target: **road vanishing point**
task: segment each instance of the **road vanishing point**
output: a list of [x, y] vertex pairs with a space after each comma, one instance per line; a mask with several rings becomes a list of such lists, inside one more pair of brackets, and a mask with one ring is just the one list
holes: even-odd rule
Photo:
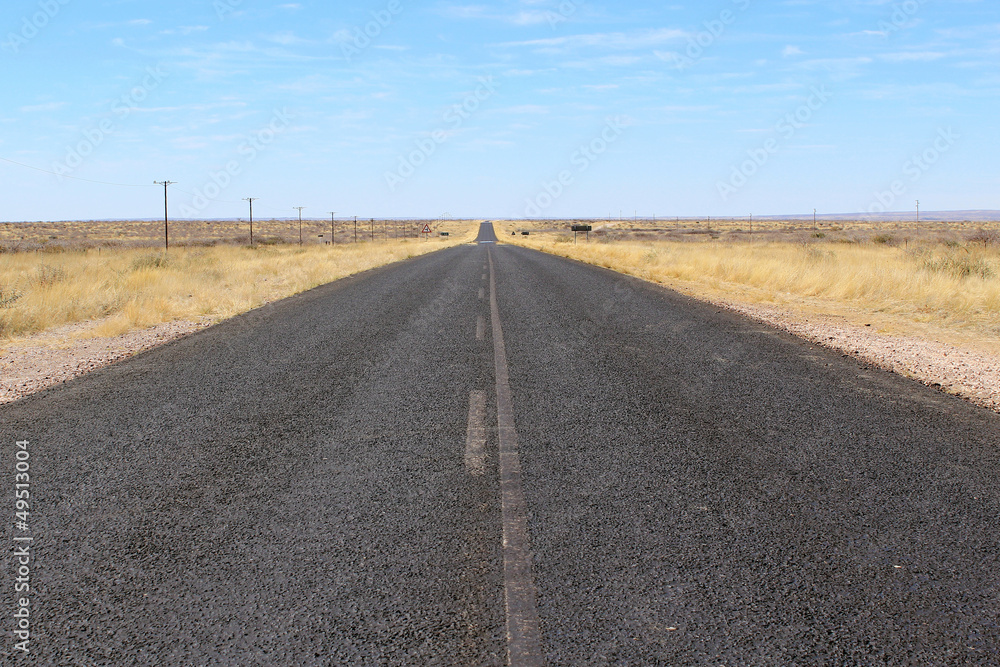
[[29, 441], [32, 485], [31, 655], [14, 651], [17, 561], [6, 558], [4, 665], [1000, 665], [1000, 415], [667, 289], [566, 259], [500, 243], [488, 222], [475, 242], [349, 277], [260, 309], [0, 408], [7, 506], [14, 510], [15, 441]]

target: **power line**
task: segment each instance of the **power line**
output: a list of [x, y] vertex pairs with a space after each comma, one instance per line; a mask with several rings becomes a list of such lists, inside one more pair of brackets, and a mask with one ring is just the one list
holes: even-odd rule
[[[210, 199], [206, 197], [204, 198], [212, 203], [226, 203], [237, 204], [241, 202], [233, 200]], [[175, 188], [175, 191], [194, 197], [200, 196], [204, 197], [204, 195], [198, 195], [198, 194]]]
[[64, 178], [86, 182], [121, 187], [135, 187], [140, 188], [153, 186], [148, 185], [128, 184], [114, 183], [81, 178], [58, 173], [11, 160], [6, 158], [0, 157], [0, 161], [8, 162], [12, 164], [44, 173], [57, 176]]

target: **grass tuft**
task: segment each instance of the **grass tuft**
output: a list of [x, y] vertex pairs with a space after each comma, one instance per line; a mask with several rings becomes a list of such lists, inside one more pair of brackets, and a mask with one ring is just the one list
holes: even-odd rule
[[943, 256], [926, 257], [923, 261], [924, 268], [929, 271], [949, 274], [960, 280], [975, 278], [983, 280], [988, 280], [994, 277], [996, 273], [984, 257], [965, 254], [951, 253]]
[[53, 266], [44, 264], [37, 267], [34, 282], [37, 286], [46, 287], [51, 286], [66, 280], [67, 276], [66, 270], [60, 266]]
[[135, 259], [132, 263], [132, 270], [137, 271], [147, 269], [166, 267], [169, 261], [168, 256], [164, 254], [160, 254], [158, 255], [144, 255]]
[[0, 288], [0, 308], [10, 308], [23, 296], [21, 293], [14, 291]]

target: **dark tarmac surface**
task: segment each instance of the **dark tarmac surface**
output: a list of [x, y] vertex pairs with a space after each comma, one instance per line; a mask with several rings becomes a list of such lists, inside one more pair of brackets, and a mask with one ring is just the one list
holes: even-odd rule
[[[497, 403], [486, 262], [492, 252], [518, 439], [543, 650], [548, 664], [903, 665], [1000, 665], [1000, 416], [656, 286], [525, 249], [484, 243], [454, 248], [349, 278], [264, 308], [0, 409], [4, 501], [14, 514], [15, 441], [30, 440], [31, 530], [10, 527], [7, 538], [31, 535], [31, 656], [14, 650], [16, 559], [5, 558], [3, 663], [41, 665], [506, 664], [507, 654], [497, 446]], [[485, 474], [471, 474], [465, 461], [471, 397], [485, 392]]]

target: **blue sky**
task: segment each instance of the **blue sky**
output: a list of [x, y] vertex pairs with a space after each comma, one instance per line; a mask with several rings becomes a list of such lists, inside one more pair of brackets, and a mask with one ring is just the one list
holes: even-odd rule
[[153, 218], [162, 211], [162, 192], [151, 181], [171, 179], [171, 217], [243, 217], [250, 196], [260, 217], [292, 216], [291, 206], [306, 206], [305, 215], [502, 217], [767, 215], [912, 209], [919, 198], [923, 210], [997, 209], [1000, 77], [1000, 6], [993, 0], [721, 0], [706, 2], [603, 2], [576, 0], [443, 1], [365, 0], [349, 3], [212, 0], [154, 3], [135, 0], [6, 0], [0, 10], [0, 59], [4, 94], [0, 104], [0, 157], [59, 175], [0, 161], [0, 220]]

